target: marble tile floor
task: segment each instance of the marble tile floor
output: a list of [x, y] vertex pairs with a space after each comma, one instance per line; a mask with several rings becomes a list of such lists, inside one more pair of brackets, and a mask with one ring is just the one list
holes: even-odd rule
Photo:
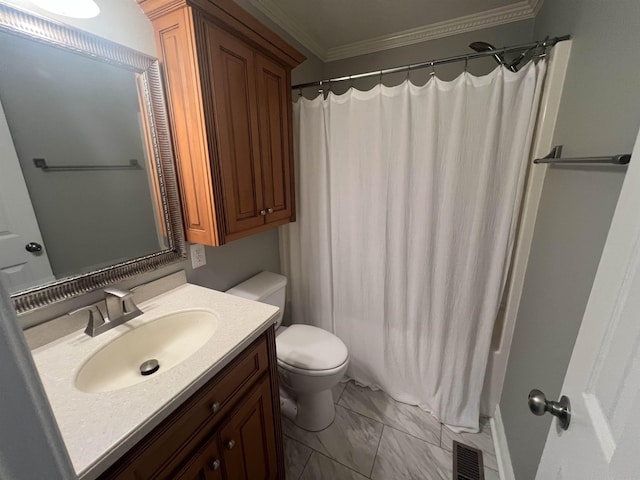
[[314, 433], [305, 431], [297, 427], [289, 420], [283, 419], [287, 480], [452, 480], [452, 441], [457, 440], [482, 450], [485, 467], [485, 480], [499, 480], [490, 426], [487, 420], [481, 421], [481, 431], [476, 434], [457, 434], [441, 424], [429, 414], [417, 407], [394, 401], [382, 391], [375, 391], [357, 386], [352, 382], [336, 386], [333, 391], [336, 407], [336, 419], [327, 429]]

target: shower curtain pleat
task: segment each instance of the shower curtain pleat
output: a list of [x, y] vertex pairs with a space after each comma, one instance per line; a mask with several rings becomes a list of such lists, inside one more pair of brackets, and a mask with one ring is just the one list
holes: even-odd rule
[[396, 87], [377, 86], [368, 92], [351, 89], [344, 95], [301, 99], [294, 106], [298, 221], [280, 229], [282, 269], [289, 279], [289, 309], [293, 322], [311, 324], [332, 331], [346, 343], [350, 353], [349, 377], [362, 384], [382, 389], [397, 400], [421, 406], [457, 431], [478, 431], [480, 401], [491, 338], [508, 267], [545, 68], [543, 60], [514, 73], [500, 67], [488, 75], [479, 78], [465, 72], [450, 83], [434, 78], [420, 88], [407, 81]]

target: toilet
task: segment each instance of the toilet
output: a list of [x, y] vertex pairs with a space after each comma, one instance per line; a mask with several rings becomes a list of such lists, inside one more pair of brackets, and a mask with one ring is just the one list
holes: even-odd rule
[[306, 430], [313, 431], [323, 430], [331, 424], [335, 417], [335, 407], [331, 389], [345, 376], [349, 361], [348, 351], [344, 343], [337, 337], [328, 331], [309, 325], [295, 324], [288, 327], [281, 326], [285, 304], [285, 296], [287, 280], [284, 276], [269, 272], [263, 272], [230, 289], [225, 293], [280, 307], [280, 311], [276, 320], [276, 348], [278, 369], [281, 388], [281, 408], [283, 415], [293, 420], [295, 424]]

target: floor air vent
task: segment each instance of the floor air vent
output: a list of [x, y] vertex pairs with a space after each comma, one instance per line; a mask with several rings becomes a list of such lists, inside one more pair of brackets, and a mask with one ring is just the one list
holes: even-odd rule
[[474, 448], [455, 441], [453, 443], [453, 480], [484, 480], [483, 458], [480, 450]]

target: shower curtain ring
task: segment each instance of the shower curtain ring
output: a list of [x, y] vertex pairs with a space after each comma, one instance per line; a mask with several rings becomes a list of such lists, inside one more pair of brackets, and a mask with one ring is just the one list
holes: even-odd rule
[[303, 96], [302, 88], [300, 87], [298, 92], [298, 96], [301, 97]]
[[546, 41], [542, 43], [542, 51], [539, 56], [539, 58], [544, 58], [547, 54], [547, 43]]
[[465, 59], [464, 72], [467, 72], [468, 70], [468, 63], [469, 57], [467, 56], [465, 56]]
[[381, 68], [379, 75], [379, 83], [382, 85], [383, 82], [382, 81], [383, 70]]
[[406, 76], [406, 80], [409, 81], [410, 79], [411, 64], [407, 66]]
[[541, 48], [542, 49], [541, 53], [538, 54], [538, 58], [544, 58], [547, 54], [547, 49], [548, 45], [547, 42], [549, 37], [547, 36], [542, 43]]
[[351, 75], [349, 75], [349, 78], [350, 88], [354, 88], [354, 86], [353, 79]]
[[435, 69], [434, 67], [434, 63], [432, 60], [430, 63], [431, 70], [430, 75], [432, 77], [436, 75]]

